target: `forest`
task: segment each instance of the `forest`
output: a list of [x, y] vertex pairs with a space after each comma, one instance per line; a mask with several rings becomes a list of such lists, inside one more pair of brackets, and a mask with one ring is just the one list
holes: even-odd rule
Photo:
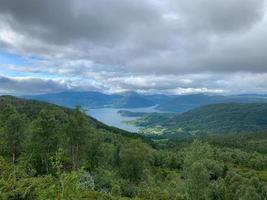
[[259, 132], [267, 130], [267, 103], [224, 103], [220, 104], [212, 104], [199, 107], [180, 114], [178, 113], [136, 113], [122, 112], [122, 114], [129, 116], [137, 116], [138, 118], [129, 122], [127, 122], [143, 128], [139, 133], [152, 138], [182, 138], [198, 136], [202, 137], [206, 135], [215, 134], [231, 134], [244, 133], [242, 134]]
[[126, 132], [103, 124], [86, 115], [80, 107], [70, 109], [43, 102], [21, 99], [10, 96], [1, 96], [0, 101], [0, 199], [7, 200], [77, 200], [81, 199], [110, 200], [125, 200], [129, 199], [142, 200], [267, 200], [267, 152], [266, 148], [267, 132], [242, 133], [223, 135], [209, 135], [201, 138], [195, 137], [179, 139], [159, 140], [154, 141], [139, 135]]

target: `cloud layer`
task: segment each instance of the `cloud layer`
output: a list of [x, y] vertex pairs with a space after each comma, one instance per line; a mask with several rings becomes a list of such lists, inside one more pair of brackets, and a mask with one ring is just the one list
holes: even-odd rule
[[162, 1], [158, 0], [92, 0], [88, 1], [76, 0], [19, 0], [0, 0], [0, 52], [7, 52], [23, 59], [25, 63], [7, 64], [0, 63], [0, 91], [9, 92], [24, 91], [28, 93], [36, 93], [69, 90], [86, 90], [90, 89], [111, 92], [130, 90], [153, 93], [221, 92], [225, 93], [256, 92], [263, 93], [267, 92], [267, 46], [267, 20], [266, 16], [267, 10], [265, 0], [234, 0], [230, 1], [220, 0], [201, 0], [197, 1], [189, 0], [183, 0], [179, 1], [171, 0]]

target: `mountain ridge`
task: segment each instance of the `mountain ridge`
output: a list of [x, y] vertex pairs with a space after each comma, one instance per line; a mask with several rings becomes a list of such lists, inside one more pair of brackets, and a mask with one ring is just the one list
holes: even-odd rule
[[242, 103], [267, 102], [267, 98], [266, 95], [245, 94], [241, 95], [231, 95], [227, 96], [219, 95], [204, 94], [200, 93], [199, 94], [179, 95], [150, 94], [142, 94], [135, 92], [125, 92], [121, 93], [107, 94], [95, 91], [88, 91], [84, 92], [79, 91], [75, 92], [70, 92], [52, 93], [37, 95], [32, 95], [24, 96], [22, 98], [39, 100], [48, 102], [63, 106], [74, 108], [77, 104], [83, 107], [92, 108], [103, 108], [107, 107], [118, 108], [137, 108], [155, 106], [157, 105], [156, 109], [163, 111], [170, 112], [185, 112], [191, 109], [201, 106], [210, 104], [221, 103], [233, 103], [231, 102]]

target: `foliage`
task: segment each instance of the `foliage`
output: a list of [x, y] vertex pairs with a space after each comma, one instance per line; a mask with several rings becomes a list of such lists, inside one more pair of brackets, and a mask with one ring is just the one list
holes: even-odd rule
[[[152, 113], [144, 115], [132, 122], [133, 124], [145, 128], [142, 132], [154, 138], [177, 138], [179, 139], [187, 137], [201, 136], [211, 134], [231, 134], [267, 131], [267, 118], [265, 117], [267, 114], [267, 103], [227, 103], [221, 104], [208, 105], [191, 110], [181, 114], [167, 113]], [[158, 131], [154, 131], [159, 127], [164, 131], [159, 136]]]
[[252, 141], [266, 140], [266, 134], [244, 137], [239, 144], [233, 145], [228, 137], [222, 138], [218, 137], [219, 142], [213, 137], [204, 138], [200, 140], [166, 141], [151, 142], [144, 139], [102, 124], [85, 115], [79, 107], [73, 110], [34, 101], [26, 101], [9, 97], [0, 97], [0, 104], [0, 187], [0, 199], [7, 200], [31, 200], [56, 199], [60, 200], [81, 199], [118, 200], [122, 199], [175, 200], [192, 200], [211, 199], [228, 200], [267, 199], [267, 160], [266, 153], [261, 148], [257, 149], [258, 142], [245, 146]]

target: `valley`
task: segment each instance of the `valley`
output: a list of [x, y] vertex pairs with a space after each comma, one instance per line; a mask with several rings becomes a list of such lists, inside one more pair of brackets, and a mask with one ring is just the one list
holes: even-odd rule
[[0, 0], [0, 200], [267, 200], [267, 28], [267, 0], [177, 0], [103, 0]]
[[[245, 133], [237, 120], [232, 126], [233, 129], [237, 123], [237, 133], [229, 134], [191, 135], [195, 137], [178, 137], [158, 140], [122, 130], [102, 123], [84, 113], [79, 107], [72, 109], [34, 100], [21, 99], [10, 96], [0, 96], [0, 198], [5, 199], [41, 200], [46, 199], [100, 199], [115, 200], [138, 199], [166, 200], [173, 199], [181, 200], [218, 199], [224, 200], [253, 199], [267, 199], [267, 131]], [[221, 109], [225, 110], [219, 116], [223, 125], [229, 122], [223, 118], [226, 110], [236, 108], [234, 113], [227, 112], [229, 120], [235, 119], [239, 106], [245, 112], [252, 111], [246, 122], [251, 123], [252, 119], [259, 120], [257, 113], [265, 115], [265, 104], [238, 105], [218, 105], [213, 105], [195, 110], [183, 115], [172, 113], [144, 113], [139, 109], [137, 114], [131, 113], [138, 110], [124, 111], [119, 113], [128, 116], [151, 116], [162, 120], [152, 123], [171, 126], [175, 118], [179, 126], [183, 122], [191, 126], [193, 130], [203, 124], [202, 118], [206, 115], [197, 115], [197, 112], [211, 112], [213, 117]], [[207, 118], [205, 118], [206, 125], [201, 128], [213, 130]], [[264, 119], [257, 125], [265, 125]], [[219, 131], [221, 126], [216, 125]], [[150, 107], [147, 112], [154, 108]], [[194, 120], [197, 116], [199, 121]]]
[[[219, 131], [215, 125], [213, 129], [210, 127], [201, 127], [201, 124], [197, 121], [189, 121], [189, 129], [182, 121], [180, 114], [185, 117], [185, 113], [189, 112], [203, 106], [213, 104], [221, 105], [235, 103], [243, 104], [256, 103], [267, 103], [267, 99], [265, 95], [234, 95], [226, 96], [199, 94], [183, 95], [149, 95], [139, 94], [135, 92], [131, 92], [114, 94], [107, 94], [89, 91], [90, 92], [69, 92], [31, 96], [26, 96], [25, 99], [33, 99], [40, 100], [71, 108], [73, 108], [77, 105], [79, 105], [86, 110], [89, 115], [106, 124], [131, 132], [138, 132], [143, 135], [151, 137], [152, 136], [167, 138], [172, 137], [185, 137], [197, 134], [202, 134], [211, 133]], [[204, 113], [196, 112], [198, 116], [210, 115], [210, 113], [205, 111]], [[252, 128], [253, 131], [262, 130], [261, 125], [257, 129], [257, 127]], [[247, 127], [244, 131], [249, 131]], [[232, 130], [233, 132], [241, 130]], [[177, 124], [178, 120], [181, 125]]]

